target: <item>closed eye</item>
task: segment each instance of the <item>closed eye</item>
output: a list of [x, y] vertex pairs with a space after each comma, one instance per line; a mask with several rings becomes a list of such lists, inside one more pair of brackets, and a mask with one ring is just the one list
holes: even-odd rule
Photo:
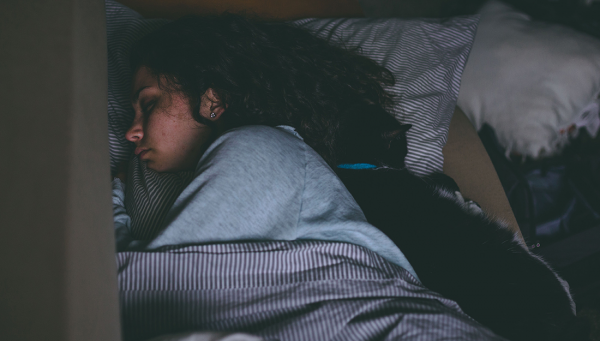
[[155, 101], [149, 101], [149, 102], [143, 105], [141, 109], [142, 109], [142, 111], [143, 115], [148, 116], [151, 112], [154, 107]]

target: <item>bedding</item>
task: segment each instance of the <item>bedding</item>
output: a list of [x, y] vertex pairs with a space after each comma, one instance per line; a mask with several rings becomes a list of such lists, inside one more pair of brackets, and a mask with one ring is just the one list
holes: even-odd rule
[[183, 333], [164, 335], [157, 337], [146, 341], [263, 341], [262, 338], [246, 334], [238, 333], [216, 332], [191, 332]]
[[[229, 245], [236, 241], [291, 240], [313, 240], [350, 243], [355, 246], [362, 246], [395, 266], [404, 269], [416, 284], [435, 290], [456, 301], [468, 314], [500, 335], [515, 340], [551, 340], [550, 336], [567, 330], [577, 323], [574, 319], [575, 307], [566, 283], [543, 262], [533, 255], [516, 235], [501, 224], [492, 222], [475, 207], [447, 190], [455, 187], [451, 179], [420, 178], [404, 170], [384, 168], [338, 169], [337, 176], [319, 155], [304, 143], [291, 127], [246, 126], [228, 131], [212, 143], [200, 160], [194, 178], [177, 199], [167, 216], [165, 228], [149, 241], [136, 241], [126, 250], [166, 251], [179, 245], [218, 243]], [[239, 309], [255, 298], [232, 298]], [[297, 323], [295, 316], [277, 315], [289, 324]], [[204, 277], [195, 266], [187, 275]], [[258, 268], [270, 269], [272, 263], [257, 263]], [[407, 252], [411, 264], [398, 247]], [[330, 284], [344, 290], [340, 282]], [[187, 266], [172, 262], [169, 267]], [[282, 298], [277, 296], [274, 300], [282, 305]], [[231, 326], [224, 329], [234, 331], [238, 326]], [[411, 327], [412, 332], [421, 333], [418, 329]], [[245, 273], [246, 266], [237, 270]], [[169, 301], [176, 298], [167, 294]], [[293, 269], [297, 264], [287, 264]]]
[[442, 21], [433, 19], [306, 19], [295, 21], [295, 25], [306, 29], [318, 36], [347, 47], [360, 46], [360, 53], [376, 61], [391, 71], [396, 80], [396, 84], [384, 88], [395, 97], [395, 105], [389, 110], [401, 123], [413, 125], [407, 134], [408, 150], [405, 160], [406, 167], [414, 173], [423, 176], [443, 171], [443, 160], [442, 149], [445, 145], [449, 126], [458, 96], [462, 72], [467, 60], [478, 24], [478, 17], [457, 17]]
[[426, 289], [404, 269], [388, 262], [376, 254], [362, 247], [351, 244], [313, 241], [234, 243], [169, 248], [163, 252], [122, 252], [117, 255], [124, 341], [142, 340], [162, 334], [193, 330], [238, 331], [259, 336], [267, 340], [440, 340], [503, 340], [463, 313], [456, 303]]
[[[298, 155], [299, 139], [290, 132], [278, 131], [297, 143], [287, 147], [278, 140], [276, 146], [285, 150], [274, 151], [249, 138], [262, 135], [256, 132], [237, 141], [239, 149], [214, 151], [229, 143], [214, 143], [204, 155], [195, 178], [176, 200], [165, 221], [166, 227], [150, 240], [136, 243], [133, 249], [160, 251], [156, 252], [119, 252], [121, 297], [126, 338], [140, 339], [160, 334], [192, 330], [241, 331], [277, 339], [472, 339], [502, 339], [460, 312], [457, 304], [425, 289], [410, 267], [393, 259], [400, 250], [386, 247], [390, 240], [381, 237], [381, 232], [367, 224], [356, 203], [347, 192], [330, 193], [343, 187], [321, 158]], [[502, 239], [485, 229], [471, 229], [484, 241], [481, 245], [494, 241], [491, 246], [502, 255], [512, 255], [517, 247], [549, 278], [549, 294], [543, 297], [549, 316], [569, 317], [557, 325], [543, 329], [546, 319], [534, 313], [530, 316], [535, 325], [525, 322], [522, 330], [509, 327], [511, 335], [543, 338], [550, 332], [572, 322], [572, 301], [563, 283], [544, 263], [534, 258], [518, 240], [500, 226]], [[406, 87], [401, 94], [417, 100], [428, 97], [419, 108], [444, 108], [455, 99], [451, 88], [435, 89], [434, 96], [417, 96], [415, 91], [432, 84], [443, 86], [437, 80], [441, 73], [451, 85], [461, 73], [418, 64], [419, 60], [408, 59], [408, 69], [417, 71], [415, 88]], [[424, 34], [440, 51], [431, 54], [439, 59], [461, 55], [460, 47], [445, 54], [441, 48], [448, 37], [420, 27], [414, 35]], [[432, 236], [441, 241], [446, 224], [435, 222], [431, 235], [413, 235], [414, 239], [403, 241], [417, 249]], [[473, 296], [459, 284], [471, 280], [447, 267], [439, 285], [452, 277], [460, 294], [468, 301]], [[383, 37], [390, 40], [395, 34], [374, 33], [367, 24], [365, 44]], [[480, 227], [491, 222], [477, 213], [468, 213], [466, 220]], [[516, 271], [499, 266], [491, 269], [492, 278], [506, 277]], [[356, 26], [354, 21], [328, 21], [332, 33], [337, 27]], [[527, 313], [530, 302], [538, 302], [539, 294], [531, 300], [517, 300], [517, 308]], [[497, 313], [500, 330], [504, 332], [506, 309]], [[476, 273], [449, 258], [447, 262], [476, 277]], [[296, 239], [296, 241], [249, 242], [257, 239]], [[321, 245], [325, 250], [311, 249], [304, 253], [298, 247]], [[275, 129], [264, 127], [249, 127], [232, 131], [232, 136], [247, 129]], [[439, 250], [432, 246], [431, 259], [440, 259]], [[348, 37], [338, 32], [332, 34], [338, 42]], [[217, 163], [211, 163], [211, 154], [224, 156]], [[280, 167], [282, 154], [291, 166]], [[474, 250], [477, 255], [485, 254], [467, 247], [460, 257]], [[527, 274], [532, 265], [526, 262], [521, 270]], [[450, 69], [462, 69], [460, 58]], [[487, 310], [482, 302], [475, 302], [476, 309]], [[257, 160], [246, 163], [246, 155], [253, 155]], [[369, 261], [364, 264], [364, 252], [371, 254]], [[319, 173], [319, 169], [329, 170], [329, 177]], [[230, 207], [220, 205], [226, 201], [234, 202]], [[271, 178], [269, 172], [284, 173]], [[412, 203], [410, 195], [400, 198]], [[527, 283], [528, 274], [518, 278]], [[441, 201], [450, 199], [439, 193]], [[499, 295], [496, 299], [502, 301], [506, 296]], [[424, 206], [425, 211], [436, 208]], [[489, 257], [476, 260], [485, 262]]]
[[[338, 177], [317, 153], [307, 146], [291, 127], [246, 126], [228, 131], [211, 144], [200, 160], [194, 179], [178, 198], [167, 216], [165, 227], [151, 241], [135, 243], [133, 250], [167, 251], [178, 245], [217, 243], [229, 247], [233, 241], [274, 240], [309, 240], [347, 242], [354, 246], [361, 246], [395, 266], [405, 270], [415, 284], [433, 289], [456, 301], [465, 311], [500, 335], [516, 340], [550, 340], [552, 335], [561, 335], [576, 325], [574, 304], [566, 283], [542, 261], [531, 253], [518, 237], [501, 224], [492, 222], [474, 207], [435, 184], [442, 182], [432, 178], [420, 178], [404, 170], [384, 168], [338, 169]], [[294, 331], [297, 314], [271, 312], [286, 323], [286, 332]], [[234, 297], [230, 303], [242, 310], [256, 297]], [[422, 278], [423, 286], [398, 246], [405, 250]], [[187, 275], [205, 280], [206, 273], [194, 266]], [[167, 288], [165, 300], [170, 304], [179, 297]], [[262, 271], [271, 271], [272, 263], [266, 262], [255, 265]], [[263, 298], [275, 300], [277, 305], [284, 304], [285, 299], [278, 295]], [[236, 287], [227, 279], [221, 278], [227, 291]], [[339, 290], [346, 290], [340, 282], [328, 283]], [[188, 267], [174, 261], [166, 267]], [[224, 330], [238, 330], [239, 326], [225, 325]], [[150, 271], [165, 271], [147, 263]], [[413, 326], [409, 328], [412, 332], [427, 335]], [[310, 332], [319, 333], [318, 327], [311, 325]], [[276, 274], [269, 273], [264, 279], [270, 281]], [[148, 281], [148, 275], [138, 273], [143, 281]], [[248, 266], [235, 269], [245, 274]], [[226, 307], [219, 307], [220, 301], [215, 309], [226, 312]], [[446, 179], [449, 187], [455, 187], [450, 179]], [[200, 290], [200, 295], [211, 295], [205, 290]], [[378, 304], [367, 298], [369, 306]], [[193, 318], [189, 313], [179, 318]], [[320, 288], [329, 285], [319, 281]], [[240, 252], [240, 257], [247, 257], [246, 252]], [[239, 329], [247, 333], [255, 330]]]

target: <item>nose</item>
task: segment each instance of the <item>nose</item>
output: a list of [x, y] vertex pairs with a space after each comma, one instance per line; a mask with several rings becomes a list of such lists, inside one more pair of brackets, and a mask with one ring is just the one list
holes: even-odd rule
[[143, 137], [143, 118], [139, 115], [135, 115], [134, 121], [133, 122], [131, 126], [128, 130], [125, 135], [125, 138], [129, 141], [133, 142], [137, 142], [141, 140]]

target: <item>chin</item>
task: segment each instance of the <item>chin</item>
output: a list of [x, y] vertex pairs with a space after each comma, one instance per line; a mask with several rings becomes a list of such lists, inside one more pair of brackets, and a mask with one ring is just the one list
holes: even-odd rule
[[168, 172], [168, 169], [167, 169], [159, 164], [150, 160], [146, 160], [146, 166], [147, 168], [157, 172]]
[[184, 169], [183, 167], [171, 166], [158, 163], [158, 165], [156, 162], [148, 161], [147, 164], [147, 168], [160, 173], [176, 172], [188, 170], [190, 169]]
[[192, 160], [189, 158], [185, 160], [158, 160], [153, 157], [142, 161], [146, 163], [147, 168], [160, 173], [174, 172], [187, 171], [192, 171], [196, 169], [196, 166], [199, 160]]

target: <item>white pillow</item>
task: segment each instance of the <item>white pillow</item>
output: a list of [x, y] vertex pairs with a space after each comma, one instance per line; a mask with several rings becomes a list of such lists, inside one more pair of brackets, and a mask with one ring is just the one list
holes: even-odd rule
[[573, 124], [580, 126], [587, 125], [592, 134], [599, 124], [597, 99], [600, 92], [600, 40], [563, 26], [533, 21], [526, 15], [497, 0], [490, 0], [480, 11], [481, 17], [473, 48], [463, 74], [458, 104], [478, 130], [485, 122], [494, 128], [500, 142], [508, 151], [536, 158], [557, 153], [568, 140], [568, 128]]

